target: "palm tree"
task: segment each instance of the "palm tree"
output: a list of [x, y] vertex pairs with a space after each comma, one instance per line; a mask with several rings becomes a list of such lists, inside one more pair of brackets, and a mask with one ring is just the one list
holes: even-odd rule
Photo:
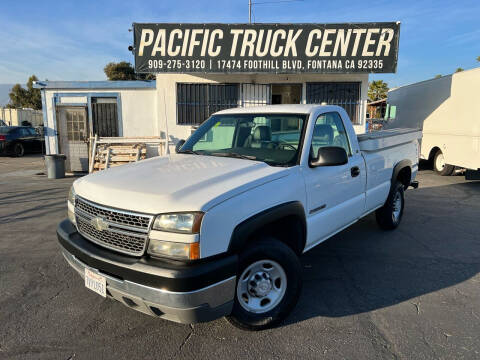
[[369, 83], [368, 97], [370, 101], [375, 101], [383, 99], [387, 97], [387, 93], [389, 89], [387, 83], [382, 80], [378, 80], [376, 81], [374, 80]]

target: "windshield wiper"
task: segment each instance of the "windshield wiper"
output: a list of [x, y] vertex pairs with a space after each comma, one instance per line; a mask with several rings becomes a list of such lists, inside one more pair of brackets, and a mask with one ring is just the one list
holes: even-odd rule
[[204, 155], [196, 151], [190, 150], [182, 150], [184, 151], [179, 151], [179, 153], [188, 154], [202, 155]]
[[228, 157], [239, 158], [243, 159], [252, 160], [257, 160], [257, 157], [256, 157], [252, 155], [245, 155], [237, 153], [231, 152], [217, 152], [209, 154], [213, 156]]

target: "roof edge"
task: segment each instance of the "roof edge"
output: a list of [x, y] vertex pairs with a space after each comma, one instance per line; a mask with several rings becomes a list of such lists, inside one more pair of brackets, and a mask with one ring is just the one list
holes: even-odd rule
[[130, 80], [128, 81], [38, 81], [34, 82], [33, 87], [39, 89], [156, 89], [156, 80]]

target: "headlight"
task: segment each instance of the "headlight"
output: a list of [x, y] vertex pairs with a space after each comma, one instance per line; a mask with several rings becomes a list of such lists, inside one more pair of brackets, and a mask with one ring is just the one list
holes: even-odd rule
[[153, 229], [163, 231], [169, 232], [188, 233], [190, 234], [195, 233], [199, 233], [203, 214], [202, 212], [194, 212], [190, 213], [176, 213], [162, 214], [156, 217], [153, 225]]
[[76, 225], [76, 220], [74, 211], [75, 201], [75, 195], [76, 197], [73, 187], [73, 185], [70, 189], [68, 197], [67, 206], [67, 214], [70, 221], [75, 225]]
[[184, 259], [189, 260], [195, 260], [200, 258], [200, 251], [198, 242], [192, 243], [186, 243], [163, 241], [154, 239], [150, 239], [148, 250], [148, 254], [155, 256], [162, 256], [172, 258]]

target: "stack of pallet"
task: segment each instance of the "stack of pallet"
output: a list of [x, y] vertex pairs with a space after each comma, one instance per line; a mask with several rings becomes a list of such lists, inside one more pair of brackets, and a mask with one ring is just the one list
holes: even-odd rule
[[98, 171], [125, 164], [138, 161], [147, 158], [147, 151], [146, 144], [142, 143], [135, 143], [133, 144], [100, 144], [96, 146], [95, 156], [93, 166], [92, 172]]

